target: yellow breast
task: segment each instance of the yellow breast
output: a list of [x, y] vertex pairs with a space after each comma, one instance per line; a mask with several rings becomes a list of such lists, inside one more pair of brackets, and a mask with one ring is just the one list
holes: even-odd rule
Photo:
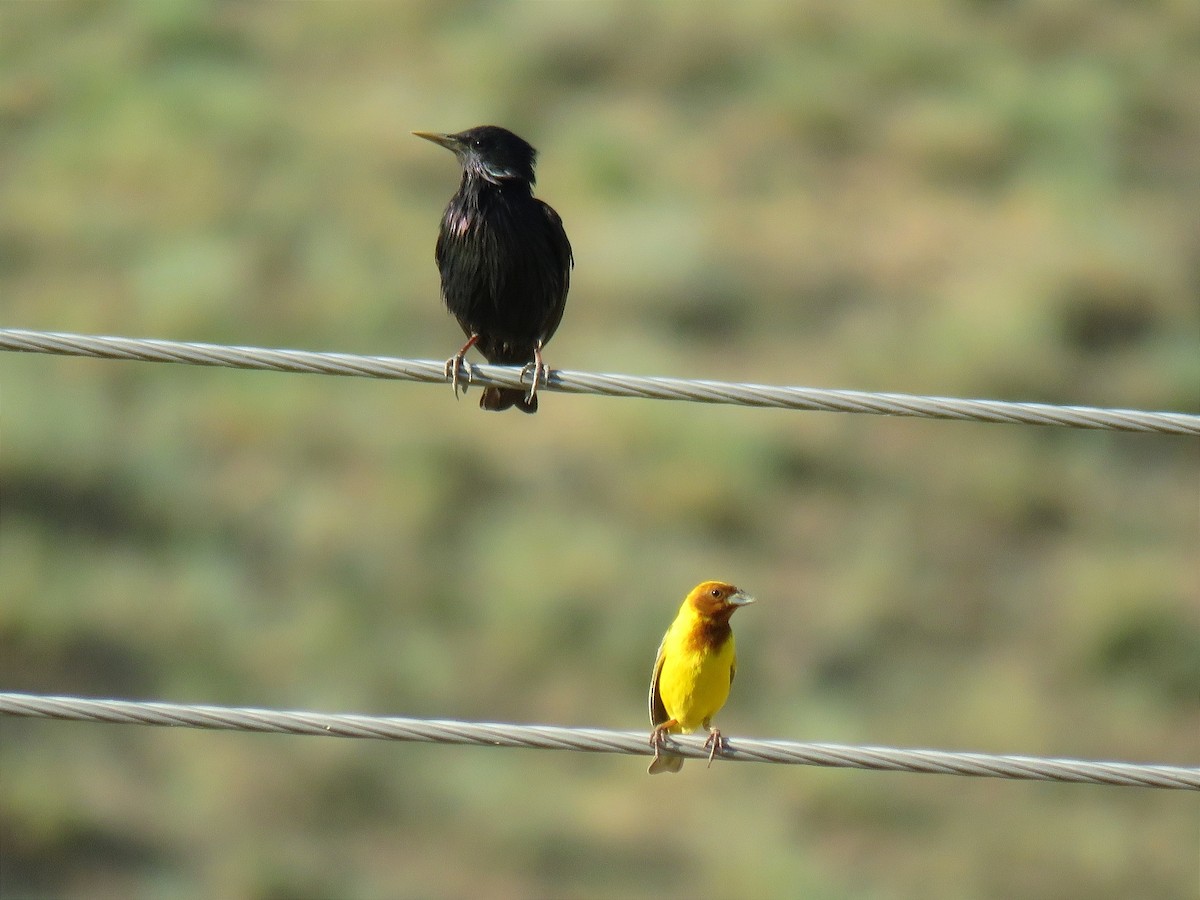
[[697, 646], [685, 629], [677, 627], [681, 624], [677, 621], [665, 637], [662, 650], [662, 666], [658, 681], [659, 694], [668, 715], [680, 723], [679, 731], [691, 733], [713, 717], [725, 703], [730, 691], [731, 676], [736, 660], [735, 647], [732, 633], [719, 647]]

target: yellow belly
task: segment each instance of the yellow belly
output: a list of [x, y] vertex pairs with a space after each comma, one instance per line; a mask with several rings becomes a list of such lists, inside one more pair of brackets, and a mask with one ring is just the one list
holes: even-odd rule
[[712, 718], [726, 702], [730, 691], [730, 675], [735, 655], [734, 644], [732, 637], [716, 652], [678, 652], [665, 654], [659, 679], [659, 695], [669, 716], [678, 721], [679, 726], [670, 731], [692, 732]]

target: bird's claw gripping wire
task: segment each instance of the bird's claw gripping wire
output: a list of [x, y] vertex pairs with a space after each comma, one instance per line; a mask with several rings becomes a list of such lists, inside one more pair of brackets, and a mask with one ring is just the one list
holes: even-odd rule
[[667, 733], [668, 729], [674, 721], [655, 726], [651, 732], [649, 742], [654, 751], [654, 760], [657, 761], [660, 757], [662, 746], [668, 741]]
[[445, 365], [445, 377], [451, 381], [456, 400], [459, 396], [460, 384], [460, 373], [466, 378], [462, 383], [462, 392], [465, 396], [468, 386], [473, 382], [473, 369], [470, 363], [465, 360], [464, 356], [460, 353], [448, 359]]
[[724, 753], [726, 743], [719, 729], [711, 726], [709, 730], [709, 735], [703, 747], [710, 749], [708, 760], [708, 767], [710, 768], [717, 752]]
[[539, 383], [548, 383], [549, 369], [542, 362], [541, 350], [543, 342], [539, 340], [534, 346], [534, 361], [526, 364], [522, 369], [521, 376], [522, 384], [529, 373], [533, 379], [528, 393], [525, 398], [527, 403], [532, 403], [535, 399]]
[[473, 371], [471, 365], [465, 359], [466, 352], [471, 349], [479, 339], [479, 334], [474, 334], [470, 338], [456, 354], [447, 360], [444, 369], [444, 377], [450, 380], [454, 391], [455, 399], [459, 397], [460, 373], [465, 375], [466, 381], [462, 388], [462, 393], [466, 395], [467, 387], [473, 382]]

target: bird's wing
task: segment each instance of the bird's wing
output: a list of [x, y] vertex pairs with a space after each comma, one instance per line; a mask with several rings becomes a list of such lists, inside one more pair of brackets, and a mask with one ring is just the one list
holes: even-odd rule
[[568, 272], [573, 265], [573, 251], [565, 231], [560, 215], [550, 206], [543, 201], [538, 200], [545, 215], [550, 224], [550, 228], [561, 240], [555, 242], [555, 248], [560, 256], [560, 261], [564, 270]]
[[737, 662], [736, 655], [731, 659], [730, 668], [730, 685], [732, 685], [736, 674]]
[[550, 235], [549, 246], [557, 258], [558, 270], [558, 277], [554, 292], [554, 307], [549, 311], [540, 339], [547, 343], [557, 330], [564, 312], [570, 285], [570, 273], [573, 266], [573, 252], [559, 214], [545, 202], [538, 200], [542, 210], [546, 217]]
[[659, 682], [664, 659], [664, 651], [666, 640], [665, 634], [663, 640], [658, 649], [652, 675], [649, 693], [649, 711], [652, 725], [658, 725], [667, 721], [670, 717], [665, 708], [659, 692]]

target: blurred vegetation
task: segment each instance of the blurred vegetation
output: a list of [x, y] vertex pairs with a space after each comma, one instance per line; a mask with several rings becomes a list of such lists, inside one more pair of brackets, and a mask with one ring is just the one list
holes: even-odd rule
[[[440, 305], [432, 249], [438, 218], [459, 177], [451, 159], [407, 132], [504, 123], [542, 149], [539, 192], [561, 212], [577, 252], [573, 292], [547, 361], [564, 368], [1191, 411], [1200, 409], [1200, 54], [1200, 12], [1186, 2], [541, 3], [205, 4], [5, 3], [0, 16], [0, 325], [442, 359], [462, 338]], [[0, 357], [0, 687], [42, 692], [639, 729], [652, 651], [685, 591], [702, 578], [731, 579], [762, 599], [738, 619], [740, 677], [720, 722], [727, 734], [1195, 764], [1200, 740], [1200, 478], [1195, 440], [546, 396], [539, 416], [488, 415], [437, 387], [5, 354]], [[0, 721], [0, 892], [6, 897], [1180, 897], [1194, 890], [1200, 824], [1194, 798], [1163, 792], [735, 765], [649, 780], [637, 759], [30, 722]]]

